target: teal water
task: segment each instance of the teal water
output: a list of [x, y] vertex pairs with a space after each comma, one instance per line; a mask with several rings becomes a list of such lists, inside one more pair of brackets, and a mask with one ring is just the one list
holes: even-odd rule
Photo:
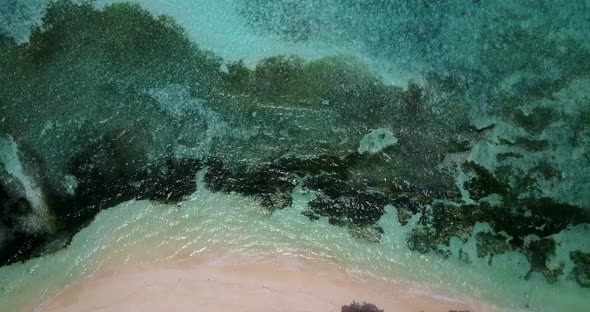
[[381, 278], [415, 282], [418, 288], [488, 302], [513, 311], [589, 311], [590, 263], [590, 39], [590, 4], [587, 0], [514, 2], [510, 1], [356, 1], [136, 0], [138, 6], [113, 5], [122, 1], [57, 1], [43, 19], [49, 1], [8, 0], [0, 12], [0, 163], [0, 217], [0, 306], [10, 310], [39, 301], [104, 266], [113, 257], [131, 257], [139, 248], [156, 248], [160, 259], [192, 256], [219, 245], [240, 254], [294, 254], [333, 260], [349, 271]]

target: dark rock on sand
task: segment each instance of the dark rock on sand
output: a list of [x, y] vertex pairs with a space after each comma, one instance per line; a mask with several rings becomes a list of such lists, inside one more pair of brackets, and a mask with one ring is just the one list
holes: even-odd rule
[[342, 306], [341, 311], [342, 312], [384, 312], [384, 310], [379, 309], [376, 305], [369, 303], [363, 302], [363, 304], [362, 305], [358, 303], [353, 301], [353, 303], [349, 305]]

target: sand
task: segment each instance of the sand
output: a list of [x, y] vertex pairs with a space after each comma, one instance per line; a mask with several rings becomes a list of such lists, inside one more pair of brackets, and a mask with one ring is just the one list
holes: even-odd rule
[[219, 256], [200, 256], [182, 260], [170, 260], [141, 263], [127, 263], [103, 268], [74, 285], [65, 289], [59, 294], [35, 309], [35, 311], [53, 312], [114, 311], [233, 311], [341, 311], [341, 306], [350, 304], [353, 300], [359, 302], [370, 302], [387, 312], [392, 311], [499, 311], [490, 307], [434, 295], [418, 288], [411, 284], [360, 277], [345, 271], [334, 263], [297, 257], [283, 256], [270, 259]]

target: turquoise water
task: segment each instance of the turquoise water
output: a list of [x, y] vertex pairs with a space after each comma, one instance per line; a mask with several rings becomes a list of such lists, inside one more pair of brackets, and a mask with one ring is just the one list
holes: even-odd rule
[[155, 248], [158, 259], [196, 255], [215, 246], [243, 254], [294, 254], [333, 260], [350, 272], [414, 282], [419, 289], [487, 302], [515, 311], [587, 311], [590, 282], [590, 44], [590, 3], [586, 0], [564, 2], [454, 1], [291, 1], [201, 0], [151, 1], [75, 1], [11, 0], [0, 11], [0, 143], [0, 282], [0, 307], [11, 309], [40, 300], [104, 266], [114, 257], [138, 257], [138, 250]]
[[[503, 309], [518, 311], [583, 311], [587, 305], [586, 290], [566, 282], [548, 286], [540, 277], [527, 281], [520, 277], [522, 267], [526, 267], [526, 260], [519, 254], [508, 254], [496, 260], [495, 268], [491, 271], [485, 260], [468, 265], [459, 261], [442, 259], [434, 255], [422, 255], [406, 250], [404, 239], [406, 230], [400, 226], [391, 211], [379, 222], [390, 233], [377, 245], [351, 237], [346, 230], [334, 227], [325, 222], [319, 224], [311, 223], [300, 214], [306, 200], [306, 195], [298, 195], [293, 208], [269, 216], [254, 201], [241, 197], [201, 191], [195, 194], [189, 200], [177, 205], [158, 205], [143, 201], [126, 203], [101, 212], [93, 223], [75, 236], [69, 247], [48, 256], [3, 268], [0, 277], [11, 282], [4, 287], [1, 302], [6, 307], [21, 306], [52, 295], [55, 291], [86, 276], [115, 259], [128, 259], [127, 261], [182, 259], [217, 250], [229, 250], [234, 254], [255, 256], [294, 255], [334, 261], [351, 273], [406, 282], [415, 282], [416, 291], [447, 295], [467, 302], [474, 300], [496, 304]], [[587, 233], [573, 229], [565, 241], [577, 241]]]

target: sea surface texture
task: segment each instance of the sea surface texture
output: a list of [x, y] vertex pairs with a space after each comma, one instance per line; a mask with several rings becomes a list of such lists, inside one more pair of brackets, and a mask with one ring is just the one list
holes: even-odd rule
[[154, 248], [167, 257], [195, 254], [213, 246], [223, 246], [244, 254], [301, 254], [333, 260], [352, 272], [410, 281], [489, 302], [510, 311], [590, 311], [590, 1], [392, 0], [140, 0], [132, 1], [2, 0], [0, 4], [0, 311], [11, 311], [47, 296], [97, 270], [108, 258], [131, 250]]

